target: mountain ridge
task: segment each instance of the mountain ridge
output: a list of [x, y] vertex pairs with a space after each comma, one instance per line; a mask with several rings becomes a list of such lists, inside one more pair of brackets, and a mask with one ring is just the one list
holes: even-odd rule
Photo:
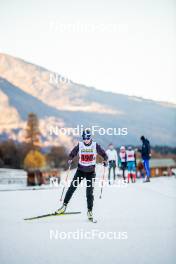
[[[85, 87], [89, 89], [94, 89], [94, 90], [110, 94], [126, 96], [139, 100], [147, 101], [150, 102], [154, 102], [156, 103], [165, 105], [170, 106], [176, 108], [176, 103], [165, 101], [160, 100], [156, 100], [139, 96], [134, 95], [130, 95], [122, 93], [111, 91], [102, 90], [97, 88], [93, 86], [88, 86], [82, 83], [73, 82], [71, 79], [70, 82], [75, 84], [81, 86]], [[57, 73], [51, 70], [46, 68], [47, 67], [40, 66], [40, 65], [26, 60], [19, 57], [15, 57], [12, 55], [5, 53], [1, 53], [0, 51], [0, 59], [1, 57], [2, 56], [12, 58], [13, 58], [20, 61], [24, 63], [30, 64], [31, 66], [35, 66], [34, 65], [39, 68], [43, 71], [54, 73]]]
[[[175, 104], [150, 100], [121, 94], [117, 93], [103, 91], [83, 85], [77, 84], [71, 81], [67, 83], [61, 82], [57, 84], [49, 82], [50, 74], [54, 73], [42, 67], [8, 55], [0, 54], [0, 75], [1, 79], [0, 86], [0, 90], [4, 97], [10, 102], [7, 108], [14, 107], [18, 115], [18, 119], [22, 121], [26, 121], [27, 111], [33, 109], [42, 121], [48, 118], [55, 119], [55, 123], [61, 124], [65, 127], [73, 127], [76, 125], [82, 125], [86, 126], [95, 125], [106, 128], [111, 127], [127, 127], [129, 132], [127, 137], [122, 136], [118, 137], [112, 136], [98, 136], [98, 140], [104, 144], [116, 141], [123, 144], [139, 143], [139, 138], [141, 134], [145, 134], [155, 144], [166, 144], [171, 145], [176, 144], [174, 137], [175, 129]], [[20, 91], [22, 91], [24, 97], [29, 102], [20, 101]], [[0, 131], [6, 128], [7, 123], [0, 122]], [[18, 105], [15, 101], [14, 94], [17, 97]], [[32, 100], [32, 104], [30, 107], [29, 103]], [[41, 108], [43, 112], [41, 117]]]

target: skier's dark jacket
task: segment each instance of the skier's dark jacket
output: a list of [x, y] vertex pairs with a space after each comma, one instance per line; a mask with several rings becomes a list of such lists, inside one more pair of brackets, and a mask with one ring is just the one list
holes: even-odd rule
[[150, 159], [150, 155], [151, 151], [150, 148], [150, 144], [149, 140], [145, 138], [142, 143], [142, 147], [140, 151], [141, 153], [142, 159]]
[[[80, 164], [78, 164], [78, 170], [86, 172], [94, 172], [95, 170], [95, 165], [88, 166], [84, 166]], [[99, 154], [106, 162], [108, 159], [108, 157], [105, 151], [102, 149], [100, 145], [96, 143], [96, 148], [97, 154]], [[69, 156], [70, 159], [72, 159], [78, 155], [79, 151], [79, 142], [73, 149], [70, 153]]]

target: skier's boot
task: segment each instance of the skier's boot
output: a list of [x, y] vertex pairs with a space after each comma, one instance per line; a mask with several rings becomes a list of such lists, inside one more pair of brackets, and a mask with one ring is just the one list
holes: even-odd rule
[[144, 183], [150, 182], [150, 181], [149, 177], [146, 177], [145, 181], [144, 179]]
[[59, 214], [64, 214], [66, 210], [67, 206], [67, 204], [63, 204], [61, 208], [60, 208], [54, 213]]
[[88, 210], [87, 215], [89, 220], [92, 220], [93, 219], [93, 215], [92, 210]]

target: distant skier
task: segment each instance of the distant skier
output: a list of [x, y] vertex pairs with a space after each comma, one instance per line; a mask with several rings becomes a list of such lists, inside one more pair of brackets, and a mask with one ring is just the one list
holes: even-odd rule
[[127, 158], [125, 146], [121, 146], [120, 149], [118, 160], [118, 164], [119, 168], [122, 170], [123, 179], [126, 180], [125, 173], [125, 171], [127, 167]]
[[128, 184], [130, 180], [131, 177], [131, 180], [133, 183], [136, 182], [136, 156], [135, 152], [132, 148], [131, 145], [126, 152], [127, 157], [127, 161], [128, 177]]
[[140, 137], [142, 138], [140, 138], [142, 142], [142, 148], [138, 150], [142, 153], [141, 154], [144, 166], [146, 173], [146, 178], [144, 182], [150, 182], [150, 172], [149, 161], [151, 157], [151, 153], [150, 144], [149, 140], [143, 136]]
[[108, 157], [108, 161], [109, 169], [108, 176], [109, 184], [111, 184], [111, 171], [113, 168], [113, 176], [114, 182], [116, 177], [115, 173], [115, 169], [117, 165], [118, 158], [117, 156], [117, 152], [114, 148], [113, 144], [109, 144], [108, 148], [106, 152], [106, 153]]
[[82, 135], [83, 141], [79, 142], [73, 149], [70, 154], [68, 163], [71, 164], [73, 158], [79, 155], [79, 160], [78, 167], [70, 186], [67, 191], [64, 200], [62, 207], [56, 211], [57, 214], [61, 214], [65, 212], [68, 204], [74, 192], [79, 184], [80, 184], [81, 180], [85, 178], [87, 182], [86, 197], [87, 195], [87, 206], [88, 210], [87, 214], [89, 220], [93, 220], [93, 212], [92, 214], [94, 196], [93, 195], [93, 190], [95, 178], [96, 155], [98, 154], [103, 157], [104, 161], [104, 166], [108, 165], [107, 164], [107, 160], [108, 158], [105, 152], [101, 147], [100, 145], [93, 141], [92, 142], [91, 136], [91, 132], [89, 129], [85, 129], [87, 130], [84, 130]]

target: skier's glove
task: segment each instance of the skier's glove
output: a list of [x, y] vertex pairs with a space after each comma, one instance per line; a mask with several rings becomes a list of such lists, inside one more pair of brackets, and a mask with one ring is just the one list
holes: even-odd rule
[[103, 166], [106, 167], [108, 166], [108, 162], [107, 161], [103, 161]]

